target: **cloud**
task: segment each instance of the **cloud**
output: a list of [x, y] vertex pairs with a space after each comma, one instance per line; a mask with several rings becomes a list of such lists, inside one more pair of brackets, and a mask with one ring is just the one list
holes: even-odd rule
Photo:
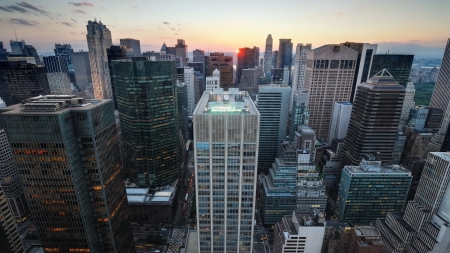
[[170, 29], [176, 31], [176, 29], [172, 28]]
[[0, 10], [2, 10], [8, 12], [15, 12], [13, 10], [9, 9], [6, 7], [0, 6]]
[[344, 12], [342, 11], [338, 11], [337, 14], [338, 17], [343, 17], [344, 16]]
[[140, 8], [138, 6], [134, 5], [130, 5], [130, 7], [135, 8]]
[[95, 6], [91, 3], [87, 2], [81, 2], [77, 3], [73, 2], [69, 2], [69, 4], [71, 4], [75, 6], [91, 6], [89, 7]]
[[167, 25], [171, 24], [168, 22], [163, 22], [163, 24]]
[[7, 6], [7, 8], [15, 11], [23, 13], [27, 13], [29, 11], [25, 9], [18, 6], [10, 5], [12, 6]]
[[60, 23], [69, 27], [73, 27], [71, 23], [66, 22], [62, 22]]
[[43, 15], [44, 15], [48, 16], [48, 12], [44, 10], [38, 8], [26, 2], [20, 2], [22, 3], [18, 3], [17, 5], [25, 8], [33, 10], [42, 14]]
[[176, 35], [180, 35], [177, 33], [173, 34]]
[[178, 25], [180, 25], [179, 22]]
[[72, 18], [70, 19], [76, 23], [78, 22], [78, 21]]
[[178, 30], [181, 31], [181, 29]]
[[35, 26], [40, 23], [37, 23], [39, 22], [24, 20], [26, 19], [17, 18], [13, 18], [9, 20], [11, 21], [10, 22], [14, 24], [24, 25], [29, 26]]
[[76, 13], [81, 14], [87, 14], [85, 12], [81, 10], [76, 9], [72, 12]]

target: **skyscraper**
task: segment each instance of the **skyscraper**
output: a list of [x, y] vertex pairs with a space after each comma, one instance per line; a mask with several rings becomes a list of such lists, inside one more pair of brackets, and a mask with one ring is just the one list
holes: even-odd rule
[[242, 77], [242, 70], [245, 69], [254, 68], [259, 65], [259, 48], [257, 47], [250, 48], [244, 47], [246, 48], [239, 48], [238, 52], [237, 53], [237, 59], [236, 78], [235, 82], [238, 86], [239, 85]]
[[197, 201], [198, 247], [200, 253], [219, 252], [252, 252], [253, 242], [253, 224], [255, 208], [255, 203], [259, 134], [259, 112], [246, 92], [240, 92], [236, 89], [231, 89], [227, 92], [220, 89], [211, 93], [205, 91], [193, 115], [194, 134], [195, 180]]
[[19, 41], [17, 40], [10, 40], [10, 45], [12, 54], [15, 55], [23, 55], [23, 52], [26, 44], [24, 40]]
[[290, 71], [292, 64], [292, 57], [293, 43], [291, 43], [291, 39], [279, 39], [279, 46], [277, 64], [277, 68], [284, 68], [286, 65]]
[[294, 70], [292, 76], [292, 84], [291, 99], [290, 104], [289, 111], [292, 112], [292, 109], [294, 97], [293, 97], [296, 91], [300, 91], [300, 92], [304, 90], [305, 73], [306, 61], [306, 56], [307, 52], [311, 50], [311, 44], [309, 44], [303, 45], [302, 43], [298, 43], [296, 47], [296, 51], [294, 59]]
[[353, 106], [347, 135], [345, 139], [343, 165], [358, 165], [364, 155], [368, 154], [377, 155], [383, 163], [390, 164], [393, 149], [405, 94], [405, 90], [385, 69], [371, 78], [366, 82], [359, 85]]
[[[290, 139], [294, 139], [293, 138], [295, 131], [297, 131], [297, 127], [300, 126], [308, 125], [309, 120], [308, 101], [308, 93], [304, 91], [303, 92], [299, 91], [296, 91], [293, 97], [293, 104], [291, 112], [289, 114], [288, 125], [288, 129], [287, 133]], [[292, 89], [291, 92], [292, 94]]]
[[204, 50], [199, 49], [195, 49], [193, 52], [193, 58], [192, 62], [200, 62], [204, 63], [205, 61], [204, 56], [205, 58], [205, 54]]
[[14, 219], [13, 215], [8, 205], [7, 199], [2, 187], [0, 185], [0, 218], [1, 216], [0, 223], [0, 252], [9, 253], [23, 253], [24, 251], [22, 244]]
[[76, 82], [79, 89], [80, 94], [88, 98], [94, 98], [93, 95], [92, 79], [90, 63], [89, 58], [89, 52], [79, 51], [81, 52], [74, 52], [72, 55], [72, 59], [75, 76]]
[[239, 89], [242, 91], [247, 91], [254, 101], [256, 98], [256, 96], [258, 92], [258, 87], [261, 83], [262, 69], [260, 66], [255, 66], [254, 68], [244, 69], [242, 71], [241, 81], [239, 85]]
[[110, 47], [106, 49], [108, 62], [108, 70], [110, 74], [110, 78], [112, 94], [112, 98], [114, 102], [115, 108], [116, 109], [117, 109], [117, 105], [116, 96], [113, 77], [112, 66], [112, 61], [115, 60], [127, 59], [128, 57], [127, 46], [119, 45], [121, 46], [111, 45]]
[[350, 102], [353, 102], [356, 93], [357, 87], [360, 83], [366, 82], [369, 77], [369, 73], [371, 68], [372, 61], [377, 49], [377, 44], [361, 43], [350, 42], [346, 42], [342, 44], [354, 50], [358, 51], [358, 57], [356, 63], [355, 73], [352, 86], [351, 97]]
[[438, 132], [434, 135], [432, 140], [429, 145], [429, 151], [440, 151], [442, 145], [449, 125], [450, 119], [450, 96], [449, 92], [450, 86], [450, 39], [448, 39], [443, 58], [441, 66], [430, 103], [430, 106], [434, 108], [440, 109], [444, 111], [444, 115]]
[[72, 94], [72, 90], [71, 83], [69, 78], [68, 59], [68, 55], [56, 55], [54, 56], [44, 56], [43, 59], [44, 64], [47, 74], [47, 78], [49, 83], [50, 89], [52, 94], [57, 95], [68, 95]]
[[385, 252], [390, 253], [401, 252], [438, 253], [447, 251], [450, 240], [448, 223], [450, 222], [450, 189], [449, 185], [450, 177], [450, 153], [446, 152], [431, 152], [428, 155], [417, 190], [413, 200], [408, 202], [405, 212], [388, 212], [386, 219], [382, 218], [377, 220], [376, 224], [380, 231], [386, 245]]
[[88, 21], [87, 30], [87, 41], [89, 52], [89, 58], [91, 70], [92, 80], [94, 92], [94, 97], [97, 99], [112, 99], [113, 97], [110, 76], [108, 65], [107, 50], [112, 44], [112, 39], [110, 30], [100, 21]]
[[4, 128], [12, 149], [22, 181], [30, 210], [45, 251], [50, 252], [134, 252], [134, 246], [130, 220], [127, 211], [127, 201], [125, 193], [124, 175], [120, 154], [113, 104], [111, 100], [93, 100], [89, 101], [73, 96], [59, 96], [49, 95], [31, 98], [23, 105], [16, 105], [2, 109], [0, 121]]
[[273, 57], [272, 53], [273, 47], [273, 40], [271, 34], [269, 34], [266, 39], [265, 49], [264, 56], [264, 76], [269, 78], [271, 77], [271, 73], [273, 66]]
[[350, 222], [359, 225], [367, 225], [379, 218], [383, 218], [387, 212], [392, 211], [397, 212], [401, 211], [405, 203], [406, 199], [412, 179], [411, 172], [400, 166], [396, 165], [386, 166], [379, 161], [375, 161], [364, 158], [358, 166], [345, 166], [342, 172], [338, 194], [336, 214], [339, 220]]
[[212, 74], [212, 76], [207, 76], [206, 79], [206, 87], [205, 91], [211, 92], [215, 89], [217, 88], [221, 88], [220, 83], [220, 71], [217, 69], [215, 69]]
[[182, 67], [187, 66], [188, 58], [187, 54], [188, 50], [188, 47], [183, 39], [177, 39], [177, 43], [175, 46], [175, 55], [176, 59], [175, 59], [177, 68], [178, 67]]
[[358, 52], [341, 44], [336, 45], [325, 45], [308, 52], [307, 57], [305, 75], [305, 84], [304, 88], [308, 91], [309, 97], [308, 103], [310, 116], [309, 121], [310, 127], [316, 131], [318, 139], [328, 140], [333, 107], [335, 102], [345, 102], [350, 100], [351, 91]]
[[45, 67], [27, 63], [24, 61], [0, 61], [0, 96], [5, 102], [7, 106], [20, 103], [22, 100], [42, 94], [50, 94], [50, 88]]
[[22, 184], [17, 166], [14, 160], [14, 158], [8, 141], [4, 130], [0, 128], [0, 188], [3, 188], [4, 193], [7, 201], [11, 209], [12, 217], [14, 221], [18, 222], [22, 222], [26, 217], [29, 213], [28, 205], [27, 205]]
[[217, 69], [220, 71], [220, 84], [222, 89], [227, 90], [233, 87], [233, 56], [225, 56], [224, 53], [218, 52], [214, 53], [210, 53], [210, 56], [205, 57], [206, 59], [206, 76], [212, 76], [214, 70]]
[[350, 102], [336, 102], [334, 106], [331, 124], [330, 127], [328, 143], [332, 143], [333, 139], [344, 140], [347, 134], [347, 133], [353, 106]]
[[278, 147], [282, 140], [286, 138], [286, 133], [289, 101], [290, 97], [290, 88], [286, 85], [277, 85], [273, 84], [271, 85], [260, 85], [258, 95], [257, 105], [260, 116], [259, 150], [258, 165], [258, 172], [268, 172], [277, 155]]
[[135, 39], [130, 38], [126, 38], [124, 39], [120, 39], [120, 45], [125, 46], [132, 49], [133, 51], [133, 57], [140, 57], [141, 55], [140, 41]]
[[69, 65], [72, 64], [72, 59], [73, 49], [72, 49], [70, 44], [61, 44], [55, 43], [55, 50], [54, 48], [55, 55], [65, 55], [67, 58], [67, 62]]
[[404, 122], [408, 119], [410, 112], [411, 109], [414, 108], [415, 104], [414, 100], [415, 90], [414, 84], [412, 82], [408, 82], [405, 91], [405, 97], [402, 109], [402, 113], [400, 119], [401, 120]]
[[[133, 60], [120, 60], [112, 61], [112, 66], [116, 90], [117, 106], [119, 112], [123, 141], [123, 155], [126, 170], [129, 174], [131, 181], [142, 187], [157, 187], [169, 184], [176, 180], [180, 164], [179, 159], [179, 141], [178, 110], [176, 78], [176, 70], [174, 61], [148, 61], [143, 58], [133, 58]], [[131, 85], [136, 88], [130, 89]]]
[[387, 69], [400, 85], [406, 87], [409, 80], [409, 76], [411, 71], [412, 62], [413, 64], [414, 55], [405, 55], [383, 54], [374, 54], [371, 67], [369, 77], [371, 77], [382, 70]]

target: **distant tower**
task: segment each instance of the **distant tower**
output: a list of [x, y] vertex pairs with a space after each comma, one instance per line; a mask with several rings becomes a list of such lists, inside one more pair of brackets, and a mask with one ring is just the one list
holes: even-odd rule
[[140, 41], [135, 39], [130, 38], [126, 38], [124, 39], [120, 39], [120, 45], [125, 46], [132, 49], [133, 51], [133, 57], [140, 57], [141, 55]]
[[279, 39], [279, 48], [278, 53], [277, 68], [281, 68], [282, 70], [286, 65], [290, 71], [292, 64], [292, 57], [293, 43], [291, 43], [291, 39]]
[[220, 85], [224, 90], [228, 90], [228, 89], [233, 87], [233, 56], [226, 56], [221, 52], [217, 52], [213, 53], [210, 53], [210, 55], [206, 57], [206, 69], [205, 76], [212, 76], [214, 70], [217, 69], [220, 71]]
[[391, 75], [395, 78], [399, 84], [405, 87], [408, 83], [412, 65], [414, 57], [414, 55], [377, 54], [374, 54], [372, 62], [369, 77], [370, 77], [381, 71], [383, 69], [387, 69]]
[[238, 86], [242, 77], [242, 70], [245, 69], [254, 68], [259, 65], [259, 47], [247, 48], [239, 48], [239, 52], [237, 54], [237, 63], [236, 74], [236, 78], [235, 82]]
[[175, 53], [176, 63], [176, 67], [180, 67], [189, 66], [187, 65], [188, 59], [187, 53], [188, 51], [188, 47], [183, 39], [177, 39], [177, 43], [175, 46]]
[[273, 66], [272, 64], [273, 62], [273, 57], [272, 59], [273, 53], [272, 55], [273, 45], [273, 40], [271, 34], [269, 34], [266, 39], [266, 42], [264, 56], [264, 76], [270, 78]]
[[311, 50], [312, 45], [311, 44], [307, 44], [305, 45], [301, 43], [299, 43], [296, 47], [296, 53], [294, 59], [294, 68], [292, 76], [292, 87], [290, 104], [289, 111], [292, 112], [293, 101], [295, 92], [297, 91], [301, 92], [304, 88], [305, 75], [306, 61], [306, 56], [307, 52]]
[[108, 65], [107, 50], [112, 44], [112, 39], [110, 30], [103, 24], [99, 21], [88, 21], [87, 30], [87, 40], [89, 52], [89, 58], [90, 62], [92, 79], [94, 91], [94, 97], [97, 99], [112, 99], [113, 97], [110, 76]]
[[407, 87], [406, 85], [405, 97], [402, 109], [402, 112], [400, 120], [404, 122], [409, 119], [408, 118], [410, 113], [410, 109], [414, 108], [415, 104], [414, 100], [415, 90], [414, 84], [412, 82], [408, 82]]

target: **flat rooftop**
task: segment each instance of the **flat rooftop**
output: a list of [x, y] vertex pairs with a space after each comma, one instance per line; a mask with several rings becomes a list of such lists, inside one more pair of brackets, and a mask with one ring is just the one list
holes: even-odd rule
[[448, 162], [450, 162], [450, 152], [430, 152], [433, 154]]
[[400, 174], [404, 176], [405, 175], [411, 175], [411, 172], [407, 170], [401, 166], [397, 165], [390, 165], [382, 164], [381, 162], [377, 161], [362, 161], [359, 166], [345, 166], [344, 168], [349, 174], [356, 175], [361, 174], [359, 175], [370, 174], [378, 174], [382, 175], [390, 174], [388, 175]]
[[249, 94], [245, 91], [239, 91], [239, 89], [234, 88], [230, 88], [229, 91], [225, 91], [221, 88], [217, 88], [210, 92], [205, 92], [198, 103], [194, 111], [194, 115], [222, 114], [242, 114], [255, 115], [259, 114], [259, 113]]
[[129, 187], [126, 188], [127, 199], [129, 204], [140, 204], [147, 205], [159, 203], [159, 204], [164, 203], [171, 203], [175, 194], [176, 188], [176, 181], [167, 186], [161, 188], [164, 188], [155, 191], [149, 188]]

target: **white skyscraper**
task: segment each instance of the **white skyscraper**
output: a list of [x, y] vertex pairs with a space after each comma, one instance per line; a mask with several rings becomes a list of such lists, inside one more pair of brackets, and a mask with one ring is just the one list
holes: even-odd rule
[[211, 92], [216, 88], [220, 88], [220, 71], [217, 69], [216, 68], [213, 72], [213, 75], [209, 77], [206, 77], [206, 89], [205, 91]]
[[330, 127], [328, 143], [331, 144], [333, 139], [337, 138], [336, 139], [340, 140], [344, 139], [347, 134], [348, 127], [350, 122], [350, 119], [352, 111], [352, 104], [349, 102], [335, 102], [334, 107], [331, 124]]
[[184, 81], [187, 87], [187, 91], [188, 109], [188, 116], [192, 116], [195, 106], [195, 88], [194, 77], [195, 79], [194, 72], [194, 68], [184, 67]]
[[273, 56], [272, 52], [273, 46], [273, 40], [271, 34], [269, 34], [266, 40], [265, 50], [264, 55], [264, 76], [267, 77], [271, 77], [272, 71], [273, 65], [272, 67], [273, 60]]
[[204, 253], [217, 252], [248, 253], [252, 252], [253, 240], [253, 224], [255, 208], [255, 202], [259, 133], [259, 113], [247, 92], [241, 92], [237, 89], [231, 87], [228, 92], [218, 88], [212, 92], [204, 92], [194, 112], [193, 118], [194, 132], [194, 146], [196, 182], [198, 236], [198, 252]]
[[97, 99], [113, 99], [111, 84], [110, 75], [108, 67], [108, 61], [106, 49], [112, 45], [112, 39], [110, 30], [100, 21], [88, 21], [87, 30], [87, 39], [89, 54], [89, 58], [91, 69], [92, 80], [94, 92], [94, 97]]
[[307, 44], [305, 45], [301, 43], [298, 43], [296, 49], [296, 53], [294, 57], [294, 68], [292, 76], [292, 87], [290, 105], [289, 110], [291, 113], [292, 109], [293, 101], [293, 97], [296, 91], [302, 91], [304, 87], [305, 72], [306, 60], [306, 56], [307, 52], [311, 50], [312, 45], [311, 44]]
[[400, 120], [404, 122], [408, 119], [410, 111], [410, 109], [414, 108], [415, 104], [414, 100], [415, 90], [414, 84], [412, 82], [408, 82], [407, 86], [406, 87], [405, 98], [403, 103], [402, 112]]

